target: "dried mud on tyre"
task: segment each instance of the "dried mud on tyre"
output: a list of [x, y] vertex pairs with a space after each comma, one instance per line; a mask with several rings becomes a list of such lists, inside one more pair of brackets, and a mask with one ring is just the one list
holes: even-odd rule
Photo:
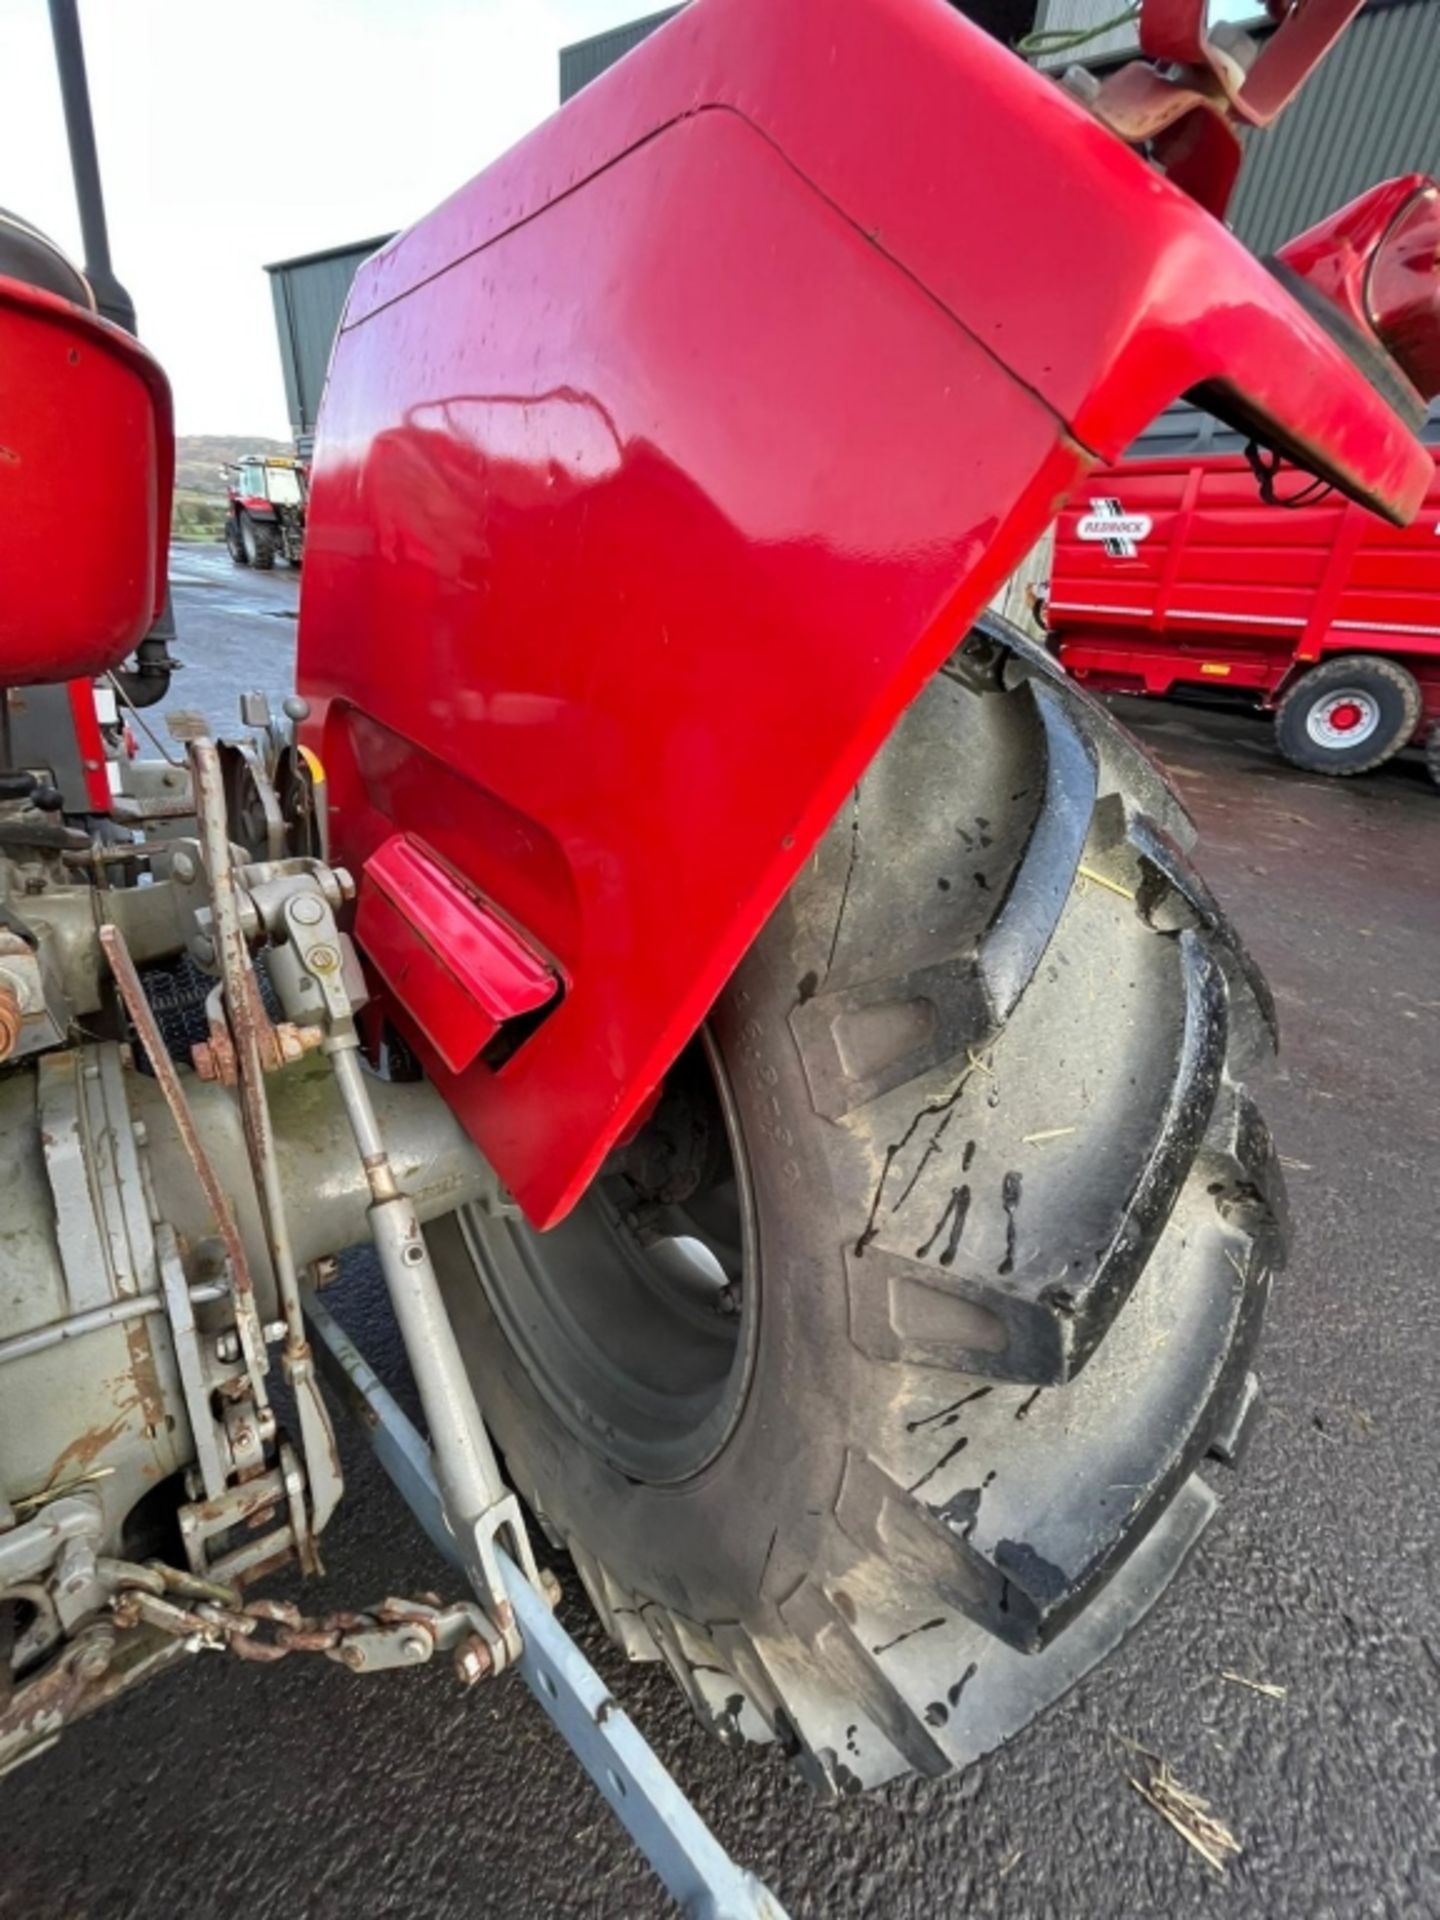
[[965, 1765], [1024, 1725], [1108, 1651], [1152, 1604], [1216, 1508], [1213, 1461], [1232, 1460], [1256, 1393], [1250, 1365], [1269, 1279], [1283, 1252], [1283, 1196], [1272, 1147], [1243, 1076], [1273, 1045], [1273, 1012], [1263, 982], [1186, 857], [1191, 827], [1153, 763], [1038, 647], [988, 618], [909, 709], [718, 1000], [707, 1028], [755, 1223], [742, 1286], [750, 1340], [724, 1443], [690, 1476], [658, 1485], [616, 1464], [618, 1444], [557, 1400], [505, 1326], [504, 1277], [538, 1254], [520, 1218], [473, 1215], [431, 1230], [448, 1297], [489, 1419], [518, 1486], [572, 1553], [608, 1632], [633, 1659], [664, 1658], [699, 1716], [726, 1742], [779, 1738], [823, 1793]]

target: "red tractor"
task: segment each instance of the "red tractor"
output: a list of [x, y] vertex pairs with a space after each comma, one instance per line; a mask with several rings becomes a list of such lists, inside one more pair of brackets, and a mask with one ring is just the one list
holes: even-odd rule
[[272, 570], [277, 555], [297, 570], [302, 565], [308, 497], [308, 477], [304, 463], [295, 458], [259, 455], [244, 455], [240, 461], [220, 470], [228, 485], [224, 537], [234, 563], [264, 571]]
[[[553, 1619], [530, 1528], [570, 1554], [606, 1628], [632, 1659], [664, 1661], [702, 1722], [730, 1746], [775, 1740], [823, 1795], [970, 1765], [1070, 1687], [1144, 1615], [1210, 1519], [1255, 1405], [1255, 1340], [1285, 1238], [1281, 1173], [1246, 1078], [1273, 1045], [1271, 997], [1187, 856], [1193, 828], [1154, 765], [1044, 651], [983, 610], [1058, 510], [1182, 388], [1391, 521], [1414, 516], [1434, 469], [1416, 434], [1440, 285], [1417, 274], [1403, 329], [1345, 306], [1323, 249], [1281, 279], [1221, 225], [1242, 121], [1270, 118], [1354, 9], [1354, 0], [1284, 8], [1265, 48], [1210, 44], [1201, 0], [1144, 0], [1142, 64], [1073, 99], [933, 0], [700, 0], [360, 270], [335, 349], [319, 431], [292, 734], [251, 705], [244, 748], [183, 717], [185, 765], [128, 770], [129, 823], [103, 839], [48, 810], [26, 765], [0, 773], [0, 1191], [0, 1597], [13, 1608], [0, 1766], [146, 1675], [207, 1646], [255, 1660], [309, 1650], [361, 1674], [450, 1656], [470, 1684], [518, 1666], [676, 1893], [696, 1909], [774, 1914], [773, 1900], [731, 1869]], [[0, 680], [13, 687], [113, 668], [142, 640], [163, 598], [171, 445], [167, 383], [151, 356], [69, 286], [0, 276], [3, 538], [16, 544], [0, 615]], [[465, 1588], [311, 1619], [252, 1590], [275, 1567], [312, 1568], [344, 1487], [318, 1367], [326, 1367]], [[373, 1242], [430, 1432], [425, 1443], [326, 1309], [334, 1255]], [[1346, 272], [1392, 273], [1385, 232]]]

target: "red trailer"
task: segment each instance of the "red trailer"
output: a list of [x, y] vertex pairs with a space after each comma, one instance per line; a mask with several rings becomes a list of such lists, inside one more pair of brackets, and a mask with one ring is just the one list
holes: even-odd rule
[[[1429, 742], [1431, 772], [1440, 771], [1440, 471], [1416, 520], [1401, 530], [1296, 472], [1281, 473], [1262, 494], [1240, 436], [1192, 409], [1174, 410], [1117, 465], [1096, 471], [1059, 520], [1046, 616], [1062, 660], [1076, 678], [1102, 690], [1166, 696], [1176, 687], [1244, 688], [1276, 716], [1276, 745], [1297, 766], [1342, 775], [1369, 771], [1412, 742]], [[1439, 412], [1424, 435], [1440, 456]]]

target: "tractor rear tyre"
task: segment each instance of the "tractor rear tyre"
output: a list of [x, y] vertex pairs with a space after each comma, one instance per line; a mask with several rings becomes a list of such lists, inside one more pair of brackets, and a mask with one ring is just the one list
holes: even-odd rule
[[265, 571], [273, 569], [275, 557], [276, 541], [274, 529], [253, 519], [249, 514], [242, 514], [241, 519], [241, 536], [247, 563], [255, 569]]
[[633, 1659], [665, 1659], [698, 1715], [727, 1743], [777, 1738], [826, 1795], [967, 1764], [1011, 1735], [1105, 1655], [1149, 1608], [1217, 1506], [1205, 1461], [1232, 1461], [1256, 1393], [1249, 1366], [1270, 1274], [1283, 1254], [1283, 1194], [1268, 1134], [1239, 1077], [1272, 1043], [1265, 987], [1181, 849], [1190, 824], [1144, 752], [1032, 642], [988, 618], [910, 708], [739, 967], [647, 1125], [561, 1226], [538, 1235], [516, 1213], [469, 1211], [428, 1230], [467, 1360], [514, 1481], [574, 1560], [608, 1631]]
[[224, 537], [227, 550], [233, 562], [241, 566], [249, 566], [249, 560], [241, 533], [238, 517], [233, 514], [227, 516], [224, 527]]
[[1276, 744], [1284, 757], [1303, 769], [1346, 777], [1376, 769], [1411, 741], [1421, 720], [1423, 701], [1416, 679], [1402, 666], [1383, 656], [1358, 654], [1331, 658], [1305, 673], [1284, 696], [1275, 715]]

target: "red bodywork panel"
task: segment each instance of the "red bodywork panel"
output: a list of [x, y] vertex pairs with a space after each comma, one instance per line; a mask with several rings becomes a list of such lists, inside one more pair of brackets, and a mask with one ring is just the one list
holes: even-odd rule
[[[1176, 685], [1243, 686], [1271, 698], [1296, 669], [1331, 653], [1374, 651], [1400, 656], [1421, 683], [1428, 721], [1440, 718], [1440, 474], [1435, 469], [1422, 510], [1406, 529], [1397, 529], [1333, 493], [1289, 509], [1264, 503], [1243, 456], [1132, 460], [1091, 474], [1081, 499], [1059, 519], [1046, 617], [1064, 662], [1078, 678], [1109, 689], [1164, 694]], [[1287, 472], [1275, 483], [1281, 498], [1302, 492], [1306, 476]], [[1103, 535], [1110, 524], [1122, 530], [1126, 552], [1107, 547]]]
[[113, 799], [109, 781], [104, 741], [97, 712], [95, 681], [82, 677], [69, 681], [68, 693], [77, 749], [83, 770], [85, 790], [90, 810], [98, 815], [109, 814]]
[[157, 363], [130, 335], [61, 296], [0, 276], [0, 534], [5, 560], [0, 599], [0, 687], [96, 675], [119, 664], [154, 623], [165, 596], [173, 471], [170, 389]]
[[1348, 322], [1391, 356], [1422, 403], [1440, 394], [1440, 185], [1425, 175], [1411, 174], [1382, 183], [1278, 250], [1275, 258], [1338, 308]]
[[332, 362], [314, 467], [299, 639], [299, 671], [329, 783], [333, 854], [357, 871], [395, 832], [413, 833], [564, 972], [565, 996], [503, 1066], [451, 1070], [393, 995], [392, 1016], [533, 1221], [561, 1217], [661, 1078], [896, 718], [1097, 458], [1114, 457], [1180, 389], [1223, 384], [1278, 438], [1396, 517], [1415, 510], [1430, 460], [1330, 338], [1227, 233], [1074, 103], [939, 0], [699, 0], [500, 161], [360, 269]]

